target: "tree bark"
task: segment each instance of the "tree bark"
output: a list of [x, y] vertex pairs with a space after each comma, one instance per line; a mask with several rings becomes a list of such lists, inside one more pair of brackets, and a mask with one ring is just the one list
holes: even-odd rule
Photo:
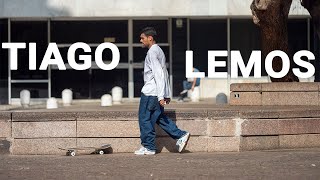
[[[263, 59], [272, 51], [276, 50], [280, 50], [284, 52], [289, 55], [288, 40], [288, 35], [287, 26], [288, 16], [292, 0], [253, 0], [251, 7], [253, 18], [254, 23], [259, 26], [261, 30], [262, 50]], [[290, 63], [290, 69], [287, 75], [282, 78], [271, 78], [271, 82], [297, 82], [299, 81], [298, 77], [293, 74], [292, 69], [292, 64], [293, 62], [291, 58]], [[282, 59], [279, 57], [275, 57], [272, 64], [273, 70], [276, 72], [280, 72], [282, 69]]]
[[315, 77], [315, 82], [320, 82], [320, 49], [319, 45], [320, 39], [320, 0], [301, 0], [301, 4], [308, 10], [312, 18], [312, 21], [314, 29], [314, 52], [316, 59], [314, 65], [315, 63], [315, 70], [316, 68]]

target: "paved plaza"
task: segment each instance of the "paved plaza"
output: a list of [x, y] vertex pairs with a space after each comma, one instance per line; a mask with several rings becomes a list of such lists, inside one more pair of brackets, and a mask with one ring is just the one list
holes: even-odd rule
[[312, 179], [316, 180], [320, 179], [320, 148], [312, 149], [279, 150], [267, 151], [230, 152], [208, 153], [186, 153], [182, 154], [176, 153], [160, 153], [154, 156], [136, 156], [130, 153], [125, 153], [98, 155], [89, 155], [83, 154], [75, 157], [61, 156], [56, 155], [52, 156], [26, 156], [0, 155], [0, 179], [250, 179], [254, 180], [261, 179], [295, 179], [299, 180], [304, 179]]

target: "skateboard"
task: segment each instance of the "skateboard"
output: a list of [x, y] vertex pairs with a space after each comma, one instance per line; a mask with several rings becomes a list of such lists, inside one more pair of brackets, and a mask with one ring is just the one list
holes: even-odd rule
[[75, 156], [77, 153], [77, 151], [82, 150], [94, 150], [93, 153], [94, 154], [98, 154], [102, 155], [105, 154], [106, 149], [111, 148], [111, 144], [103, 144], [103, 145], [96, 147], [83, 147], [67, 148], [59, 148], [60, 150], [64, 150], [68, 151], [66, 153], [67, 156]]

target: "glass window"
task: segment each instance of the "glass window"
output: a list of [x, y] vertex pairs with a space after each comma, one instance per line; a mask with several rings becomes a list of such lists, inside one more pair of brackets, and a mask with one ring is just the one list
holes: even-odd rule
[[48, 84], [46, 83], [13, 83], [11, 84], [12, 92], [11, 90], [12, 94], [11, 97], [14, 98], [20, 98], [20, 92], [25, 89], [29, 90], [31, 98], [48, 98]]
[[116, 21], [51, 21], [51, 41], [58, 43], [73, 43], [77, 42], [94, 43], [101, 43], [105, 42], [105, 38], [114, 38], [116, 41], [112, 43], [128, 43], [128, 20], [118, 20]]
[[128, 70], [118, 69], [114, 69], [110, 71], [98, 70], [94, 70], [92, 71], [91, 86], [91, 97], [97, 99], [101, 98], [102, 95], [107, 94], [111, 94], [111, 91], [113, 87], [117, 86], [122, 88], [123, 92], [123, 97], [128, 97]]
[[[133, 52], [134, 62], [144, 62], [148, 49], [149, 48], [135, 47], [134, 46]], [[160, 46], [164, 53], [166, 58], [166, 62], [169, 62], [169, 47], [167, 46]]]
[[[0, 90], [0, 104], [7, 104], [8, 102], [8, 50], [7, 50], [0, 48]], [[1, 19], [0, 22], [0, 43], [7, 42], [8, 42], [8, 20], [6, 19]]]
[[[187, 49], [187, 19], [174, 19], [172, 21], [172, 40], [173, 38], [172, 45], [172, 51], [173, 79], [173, 96], [178, 96], [179, 94], [183, 89], [182, 82], [186, 79], [185, 74], [185, 53]], [[182, 20], [182, 24], [181, 25], [181, 20]], [[178, 20], [178, 24], [177, 26], [177, 22]]]
[[140, 33], [143, 28], [148, 27], [153, 27], [156, 29], [157, 33], [157, 40], [156, 38], [157, 43], [168, 43], [168, 21], [166, 20], [134, 20], [133, 23], [133, 42], [136, 43], [140, 43]]
[[28, 43], [33, 42], [37, 43], [36, 54], [37, 69], [39, 68], [42, 61], [47, 48], [48, 43], [47, 39], [47, 22], [37, 21], [11, 21], [11, 38], [12, 42], [23, 42], [27, 43], [27, 48], [18, 50], [18, 70], [11, 71], [12, 79], [48, 79], [48, 75], [47, 71], [41, 70], [29, 70], [29, 47]]
[[143, 73], [143, 69], [135, 69], [134, 72], [134, 97], [140, 97], [141, 95], [141, 90], [144, 84]]
[[[219, 20], [213, 19], [215, 20], [190, 20], [190, 47], [193, 52], [193, 61], [194, 67], [198, 68], [201, 72], [205, 72], [207, 77], [208, 73], [208, 50], [227, 50], [227, 20]], [[216, 68], [216, 72], [227, 72], [228, 62], [226, 67], [220, 68]], [[223, 61], [227, 62], [228, 58], [226, 57], [219, 57], [216, 61]]]
[[[231, 37], [230, 42], [231, 50], [241, 51], [240, 52], [242, 57], [245, 65], [247, 65], [248, 62], [251, 55], [252, 51], [257, 50], [261, 51], [261, 38], [260, 29], [253, 23], [252, 19], [233, 19], [230, 21], [231, 25], [230, 33]], [[261, 59], [261, 75], [263, 76], [267, 76], [267, 74], [265, 70], [265, 66], [264, 59]], [[238, 76], [242, 78], [242, 75], [240, 70], [238, 67]], [[252, 70], [250, 74], [250, 76], [254, 76], [254, 71]]]
[[61, 94], [64, 89], [71, 89], [73, 92], [73, 98], [76, 99], [84, 99], [89, 98], [89, 92], [90, 86], [89, 81], [90, 77], [89, 74], [89, 70], [80, 71], [74, 70], [52, 70], [51, 75], [51, 79], [52, 87], [51, 85], [52, 97], [54, 97], [61, 98]]
[[[288, 24], [288, 38], [289, 50], [289, 54], [288, 54], [291, 59], [293, 59], [294, 54], [297, 52], [301, 50], [308, 50], [308, 26], [307, 19], [289, 19]], [[305, 68], [303, 68], [295, 64], [294, 63], [293, 67], [298, 67], [302, 72], [306, 72], [308, 70]], [[309, 60], [305, 57], [302, 57], [303, 60], [307, 61]]]

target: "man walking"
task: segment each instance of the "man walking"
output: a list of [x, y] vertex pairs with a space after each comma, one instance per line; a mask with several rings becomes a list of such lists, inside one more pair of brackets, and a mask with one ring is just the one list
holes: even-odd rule
[[175, 125], [171, 119], [164, 115], [164, 105], [170, 103], [170, 87], [168, 73], [165, 62], [166, 62], [165, 56], [162, 50], [156, 43], [156, 39], [157, 33], [153, 27], [147, 27], [142, 30], [140, 36], [140, 41], [143, 47], [149, 49], [146, 56], [145, 60], [144, 71], [144, 85], [141, 91], [141, 96], [139, 108], [139, 124], [140, 130], [141, 148], [134, 153], [137, 155], [153, 155], [156, 153], [155, 136], [156, 138], [155, 129], [155, 125], [156, 123], [167, 133], [174, 139], [178, 139], [176, 145], [179, 152], [182, 152], [186, 146], [190, 136], [190, 133], [181, 130]]

